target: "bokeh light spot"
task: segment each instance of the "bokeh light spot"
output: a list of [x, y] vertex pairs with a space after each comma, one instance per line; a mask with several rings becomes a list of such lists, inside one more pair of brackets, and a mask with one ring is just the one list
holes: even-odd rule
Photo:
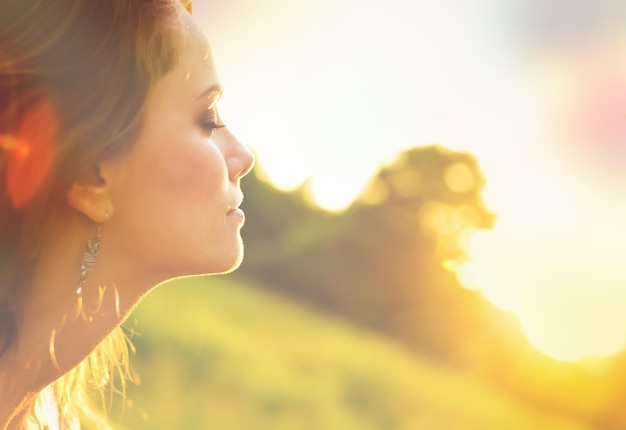
[[472, 206], [467, 204], [463, 204], [455, 208], [452, 212], [452, 222], [457, 230], [462, 230], [468, 227], [478, 226], [480, 222], [480, 215], [477, 209]]
[[433, 201], [429, 201], [422, 206], [418, 212], [418, 216], [420, 223], [424, 229], [432, 231], [442, 232], [448, 230], [451, 224], [450, 222], [451, 208], [446, 204]]
[[446, 169], [444, 173], [444, 181], [446, 185], [452, 192], [459, 193], [465, 193], [473, 189], [476, 184], [476, 179], [470, 168], [465, 163], [459, 162], [453, 164]]

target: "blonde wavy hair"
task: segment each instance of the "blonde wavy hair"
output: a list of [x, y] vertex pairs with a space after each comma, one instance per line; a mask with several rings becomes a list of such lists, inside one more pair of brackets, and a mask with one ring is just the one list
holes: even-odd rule
[[[43, 100], [51, 100], [57, 124], [56, 148], [43, 176], [27, 199], [17, 198], [12, 192], [7, 173], [9, 158], [7, 148], [0, 147], [0, 358], [10, 350], [18, 337], [21, 312], [29, 295], [30, 275], [38, 262], [41, 238], [52, 215], [62, 204], [65, 192], [74, 181], [105, 158], [128, 150], [141, 129], [141, 113], [148, 92], [153, 84], [175, 66], [178, 60], [176, 37], [179, 1], [191, 13], [191, 0], [3, 0], [0, 16], [0, 136], [14, 135], [31, 110]], [[24, 400], [5, 429], [19, 421], [20, 429], [77, 429], [82, 424], [100, 429], [113, 428], [102, 411], [113, 393], [124, 390], [124, 382], [128, 377], [129, 342], [119, 326], [79, 365], [41, 391]]]

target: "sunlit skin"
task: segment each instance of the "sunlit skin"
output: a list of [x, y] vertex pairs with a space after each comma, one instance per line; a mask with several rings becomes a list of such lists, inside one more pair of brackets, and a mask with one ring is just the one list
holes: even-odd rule
[[[45, 386], [78, 363], [115, 327], [120, 324], [139, 299], [158, 284], [168, 279], [185, 275], [229, 272], [239, 265], [243, 255], [240, 230], [244, 223], [243, 214], [238, 208], [243, 198], [239, 180], [252, 169], [255, 160], [250, 150], [234, 137], [218, 116], [216, 106], [222, 91], [207, 41], [189, 14], [180, 6], [180, 61], [176, 67], [155, 84], [148, 95], [142, 132], [128, 153], [101, 163], [96, 171], [74, 184], [67, 193], [67, 205], [62, 208], [43, 239], [42, 256], [35, 273], [31, 294], [15, 348], [0, 360], [0, 371], [3, 396], [0, 414], [0, 423], [24, 396]], [[102, 223], [100, 249], [95, 266], [78, 295], [79, 266], [87, 242], [94, 237], [97, 223]]]

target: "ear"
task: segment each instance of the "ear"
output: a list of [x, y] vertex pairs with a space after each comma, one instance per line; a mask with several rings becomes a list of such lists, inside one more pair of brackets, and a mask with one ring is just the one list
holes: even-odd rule
[[95, 223], [101, 223], [106, 221], [110, 218], [114, 211], [113, 202], [113, 194], [116, 171], [114, 163], [108, 162], [103, 162], [86, 173], [74, 182], [66, 193], [66, 199], [69, 205], [84, 215]]

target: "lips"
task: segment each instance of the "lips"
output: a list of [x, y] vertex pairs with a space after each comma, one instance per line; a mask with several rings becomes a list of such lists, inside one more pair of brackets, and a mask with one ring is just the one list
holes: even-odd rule
[[231, 210], [226, 214], [227, 219], [234, 220], [238, 222], [239, 224], [243, 224], [245, 220], [245, 216], [244, 212], [240, 209], [239, 208]]
[[241, 222], [243, 222], [245, 218], [245, 214], [244, 213], [239, 207], [241, 204], [243, 200], [243, 195], [242, 197], [238, 199], [236, 203], [231, 206], [230, 207], [226, 214], [227, 217], [239, 220]]

